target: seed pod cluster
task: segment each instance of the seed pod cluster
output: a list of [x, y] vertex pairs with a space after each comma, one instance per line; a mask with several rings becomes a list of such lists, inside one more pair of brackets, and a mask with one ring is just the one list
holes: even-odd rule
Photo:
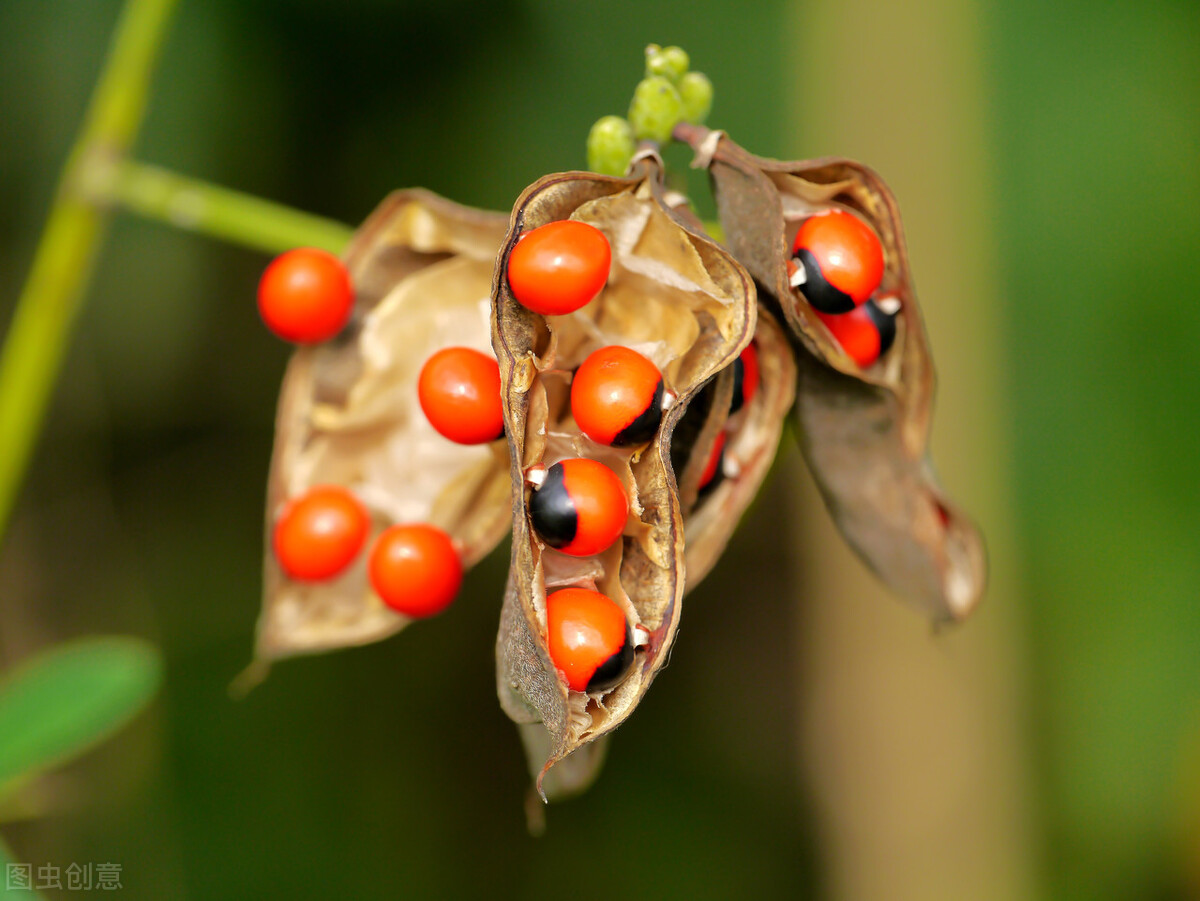
[[[934, 371], [910, 275], [898, 210], [891, 192], [873, 171], [853, 161], [833, 158], [787, 163], [753, 156], [720, 133], [683, 125], [676, 132], [696, 148], [708, 166], [729, 248], [758, 281], [764, 298], [782, 314], [796, 343], [798, 374], [796, 412], [802, 448], [831, 513], [849, 543], [885, 582], [936, 619], [963, 619], [982, 598], [986, 566], [982, 542], [974, 525], [948, 499], [934, 480], [926, 455], [934, 385]], [[862, 368], [821, 320], [816, 296], [797, 273], [793, 250], [802, 224], [830, 211], [847, 212], [868, 225], [883, 249], [882, 275], [872, 296], [895, 318], [892, 345], [870, 367]]]
[[[534, 486], [514, 491], [512, 562], [497, 645], [498, 691], [503, 709], [521, 725], [542, 792], [555, 783], [542, 781], [554, 764], [615, 728], [632, 711], [663, 664], [674, 637], [685, 580], [682, 513], [670, 461], [671, 440], [678, 420], [707, 381], [731, 364], [752, 337], [756, 315], [754, 285], [746, 272], [731, 256], [665, 204], [661, 162], [652, 155], [635, 162], [632, 177], [620, 178], [575, 172], [546, 176], [519, 197], [497, 264], [494, 285], [493, 343], [499, 363], [514, 486], [564, 458], [597, 460], [616, 473], [627, 492], [630, 512], [621, 538], [597, 555], [578, 557], [555, 551], [532, 527], [528, 505]], [[508, 275], [509, 261], [524, 234], [561, 219], [584, 222], [602, 231], [611, 246], [611, 268], [601, 293], [573, 313], [545, 316], [526, 307], [514, 294]], [[547, 598], [558, 590], [580, 588], [598, 591], [616, 603], [641, 639], [628, 675], [614, 685], [573, 690], [552, 658], [548, 637]], [[586, 435], [578, 419], [578, 385], [586, 381], [585, 361], [604, 348], [630, 348], [653, 363], [662, 376], [667, 406], [657, 427], [626, 444]], [[562, 780], [571, 785], [582, 783], [592, 767], [582, 766], [582, 776]]]
[[[462, 572], [492, 549], [512, 525], [512, 555], [496, 647], [497, 687], [502, 708], [517, 723], [541, 799], [581, 792], [597, 774], [610, 732], [631, 714], [668, 658], [685, 594], [711, 571], [770, 468], [788, 410], [794, 410], [801, 445], [829, 509], [848, 541], [880, 576], [935, 619], [962, 619], [978, 602], [984, 585], [984, 551], [976, 528], [943, 496], [926, 461], [934, 378], [894, 200], [878, 175], [848, 159], [782, 162], [752, 156], [720, 133], [684, 122], [673, 127], [710, 171], [728, 249], [710, 239], [682, 196], [664, 188], [662, 160], [650, 149], [635, 154], [624, 177], [571, 172], [546, 176], [523, 191], [509, 216], [471, 210], [420, 190], [393, 193], [357, 233], [343, 259], [353, 294], [352, 317], [344, 327], [345, 291], [329, 326], [287, 285], [266, 290], [267, 324], [299, 320], [302, 341], [284, 376], [268, 490], [267, 557], [257, 653], [264, 660], [376, 641], [444, 607], [457, 591]], [[652, 47], [647, 68], [651, 83], [687, 68], [686, 56]], [[414, 547], [431, 563], [413, 571]], [[320, 288], [314, 309], [331, 306]]]
[[[281, 392], [267, 498], [268, 548], [281, 508], [319, 486], [332, 486], [357, 499], [368, 514], [370, 542], [393, 523], [433, 524], [453, 540], [464, 567], [474, 564], [498, 543], [509, 528], [509, 466], [505, 442], [459, 445], [435, 431], [419, 406], [417, 382], [425, 360], [450, 345], [470, 347], [490, 357], [490, 296], [493, 262], [507, 229], [507, 216], [461, 207], [423, 190], [391, 194], [356, 234], [343, 258], [356, 291], [351, 323], [332, 341], [298, 348], [289, 364]], [[272, 553], [266, 556], [264, 600], [258, 629], [257, 655], [265, 660], [371, 642], [395, 633], [411, 620], [386, 606], [370, 585], [366, 547], [334, 577], [311, 580], [290, 577]]]

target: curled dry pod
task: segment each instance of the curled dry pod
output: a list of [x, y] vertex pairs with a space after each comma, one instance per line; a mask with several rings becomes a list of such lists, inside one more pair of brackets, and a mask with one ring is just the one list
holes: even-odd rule
[[428, 522], [446, 531], [460, 546], [464, 567], [477, 562], [499, 542], [509, 528], [509, 466], [504, 442], [472, 446], [454, 444], [435, 432], [418, 406], [417, 379], [426, 357], [448, 345], [468, 345], [490, 355], [490, 294], [492, 265], [507, 228], [508, 216], [465, 208], [423, 190], [392, 193], [357, 232], [343, 256], [356, 288], [355, 312], [346, 331], [328, 343], [297, 349], [288, 367], [281, 392], [267, 498], [268, 549], [274, 516], [285, 501], [318, 484], [346, 486], [364, 503], [373, 520], [368, 544], [349, 568], [330, 581], [305, 583], [289, 579], [269, 552], [266, 559], [264, 601], [258, 629], [257, 655], [265, 660], [371, 642], [390, 636], [410, 621], [387, 608], [370, 588], [365, 570], [369, 546], [383, 528], [395, 522]]
[[[785, 418], [795, 399], [796, 366], [788, 340], [777, 320], [760, 305], [755, 336], [761, 382], [752, 399], [733, 415], [728, 414], [732, 385], [732, 368], [723, 373], [730, 391], [715, 390], [712, 407], [714, 411], [679, 480], [685, 515], [687, 591], [693, 589], [714, 567], [745, 511], [758, 492], [776, 454]], [[718, 435], [725, 434], [723, 453], [724, 477], [703, 493], [699, 490], [700, 476], [713, 453]], [[719, 419], [721, 429], [714, 431], [710, 425]]]
[[[545, 176], [519, 197], [497, 265], [494, 286], [493, 344], [499, 361], [514, 484], [520, 484], [527, 469], [576, 455], [601, 460], [616, 472], [628, 490], [631, 513], [622, 538], [596, 557], [569, 558], [545, 546], [532, 532], [526, 510], [527, 491], [514, 491], [512, 563], [497, 645], [498, 691], [503, 708], [517, 724], [543, 724], [549, 741], [526, 740], [542, 797], [558, 781], [584, 785], [588, 772], [573, 772], [569, 781], [545, 776], [558, 761], [612, 730], [632, 712], [665, 660], [675, 633], [684, 581], [684, 537], [676, 485], [669, 461], [672, 431], [689, 402], [713, 375], [730, 364], [750, 339], [755, 323], [755, 290], [748, 273], [723, 249], [681, 219], [664, 201], [661, 160], [651, 155], [637, 160], [628, 179], [576, 172]], [[594, 349], [609, 345], [627, 345], [653, 360], [676, 398], [649, 444], [627, 448], [604, 447], [583, 435], [572, 422], [568, 398], [571, 373]], [[613, 250], [609, 280], [597, 298], [572, 314], [547, 318], [523, 308], [512, 295], [506, 276], [508, 257], [521, 234], [552, 221], [575, 218], [601, 229]], [[637, 651], [629, 676], [608, 691], [589, 693], [570, 691], [550, 658], [546, 635], [546, 594], [567, 586], [593, 588], [613, 599], [647, 640]]]
[[[881, 579], [937, 620], [964, 619], [979, 602], [987, 579], [983, 541], [972, 522], [951, 504], [937, 485], [926, 456], [934, 386], [933, 366], [910, 275], [897, 204], [888, 188], [873, 171], [851, 160], [832, 158], [787, 163], [753, 156], [718, 132], [682, 124], [675, 133], [697, 149], [698, 163], [708, 166], [728, 246], [783, 315], [799, 348], [796, 410], [802, 448], [827, 505], [846, 539]], [[794, 236], [804, 218], [829, 209], [847, 209], [868, 222], [882, 243], [886, 265], [876, 296], [899, 304], [894, 346], [868, 370], [859, 369], [818, 320], [816, 313], [789, 281], [789, 260]]]

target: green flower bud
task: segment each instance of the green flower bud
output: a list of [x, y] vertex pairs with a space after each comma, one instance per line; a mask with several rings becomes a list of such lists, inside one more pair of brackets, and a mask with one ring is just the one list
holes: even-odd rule
[[681, 79], [678, 89], [681, 97], [682, 107], [682, 117], [685, 121], [696, 124], [703, 124], [710, 112], [713, 96], [713, 87], [711, 81], [701, 72], [689, 72]]
[[678, 46], [670, 46], [662, 49], [658, 45], [652, 44], [646, 48], [646, 77], [660, 76], [665, 77], [677, 84], [688, 70], [690, 63], [688, 53]]
[[634, 151], [635, 145], [634, 132], [629, 122], [619, 116], [609, 115], [596, 121], [589, 132], [587, 140], [587, 149], [588, 169], [601, 174], [621, 176], [625, 174]]
[[682, 100], [676, 87], [666, 77], [654, 76], [642, 80], [635, 89], [628, 116], [636, 138], [653, 140], [661, 144], [669, 141], [673, 127], [681, 120]]

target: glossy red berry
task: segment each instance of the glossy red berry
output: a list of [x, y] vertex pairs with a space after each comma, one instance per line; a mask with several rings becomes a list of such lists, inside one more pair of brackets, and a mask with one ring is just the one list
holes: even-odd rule
[[634, 652], [630, 627], [623, 611], [613, 600], [596, 591], [578, 588], [568, 588], [551, 593], [546, 600], [549, 654], [554, 665], [565, 674], [568, 686], [575, 691], [598, 692], [610, 689], [623, 680], [633, 662]]
[[817, 312], [818, 316], [841, 346], [860, 368], [868, 368], [889, 349], [895, 338], [895, 316], [883, 312], [873, 300], [849, 312], [835, 315], [829, 315]]
[[879, 286], [884, 271], [884, 256], [881, 243], [874, 231], [859, 217], [846, 211], [834, 209], [808, 218], [800, 226], [793, 245], [793, 256], [803, 275], [797, 277], [798, 286], [810, 304], [819, 311], [830, 314], [847, 312], [866, 301]]
[[354, 292], [349, 272], [337, 257], [323, 250], [312, 248], [299, 248], [280, 255], [268, 265], [260, 280], [258, 290], [258, 306], [262, 319], [271, 331], [279, 337], [290, 342], [306, 344], [325, 341], [337, 335], [347, 323], [353, 310]]
[[510, 254], [507, 269], [509, 284], [516, 299], [527, 308], [542, 315], [560, 315], [570, 313], [587, 304], [601, 291], [607, 280], [611, 263], [611, 248], [605, 234], [590, 224], [575, 220], [561, 220], [546, 224], [523, 235]]
[[427, 419], [440, 434], [454, 442], [467, 445], [491, 442], [503, 436], [504, 429], [499, 368], [493, 357], [467, 347], [450, 347], [438, 351], [425, 362], [418, 379], [418, 395], [421, 407]]
[[615, 473], [601, 462], [583, 458], [561, 460], [550, 466], [542, 485], [531, 492], [528, 507], [533, 528], [547, 545], [571, 556], [589, 556], [605, 550], [620, 537], [628, 517], [629, 505], [624, 487]]
[[318, 486], [290, 500], [278, 516], [272, 534], [273, 550], [279, 565], [290, 578], [301, 581], [322, 581], [332, 578], [344, 570], [357, 556], [364, 544], [370, 527], [370, 518], [361, 502], [350, 491], [338, 486]]
[[735, 413], [752, 400], [758, 389], [760, 377], [758, 352], [756, 344], [752, 342], [745, 348], [734, 362], [734, 379], [733, 396], [729, 413]]
[[711, 451], [709, 460], [701, 476], [698, 486], [701, 491], [711, 487], [715, 488], [720, 481], [717, 477], [720, 472], [724, 458], [724, 451], [728, 433], [723, 432], [718, 434]]
[[445, 610], [455, 598], [462, 583], [463, 566], [450, 538], [443, 530], [427, 524], [404, 524], [391, 526], [379, 535], [370, 554], [368, 569], [371, 585], [382, 601], [395, 611], [413, 618], [429, 617]]
[[662, 418], [663, 379], [657, 367], [643, 355], [623, 346], [608, 346], [594, 351], [575, 372], [571, 388], [571, 409], [577, 425], [588, 436], [601, 444], [624, 447], [642, 444], [652, 438]]

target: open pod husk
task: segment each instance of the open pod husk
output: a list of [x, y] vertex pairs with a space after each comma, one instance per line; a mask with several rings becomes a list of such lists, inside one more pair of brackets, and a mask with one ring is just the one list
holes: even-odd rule
[[[976, 526], [941, 492], [928, 462], [927, 447], [934, 388], [934, 371], [910, 275], [898, 208], [890, 190], [871, 169], [839, 157], [787, 163], [753, 156], [720, 133], [685, 125], [675, 132], [698, 150], [698, 163], [709, 168], [727, 245], [754, 277], [764, 298], [780, 310], [797, 345], [798, 375], [796, 413], [801, 445], [828, 508], [846, 539], [882, 580], [936, 620], [962, 620], [980, 601], [986, 581], [985, 551]], [[788, 262], [793, 238], [801, 221], [814, 213], [839, 206], [861, 215], [877, 232], [885, 252], [885, 271], [877, 296], [899, 302], [896, 339], [891, 349], [867, 370], [860, 369], [824, 327], [801, 293], [789, 284]]]
[[[715, 380], [710, 413], [679, 479], [685, 529], [686, 592], [692, 590], [715, 566], [742, 517], [759, 490], [775, 458], [786, 416], [795, 399], [796, 366], [788, 340], [778, 321], [760, 303], [754, 339], [758, 357], [760, 380], [756, 395], [737, 412], [729, 416], [732, 378], [728, 378], [730, 391], [722, 391], [721, 379]], [[726, 433], [722, 476], [703, 491], [697, 490], [700, 474], [711, 455], [719, 433]], [[732, 376], [731, 368], [720, 374]]]
[[429, 522], [445, 530], [458, 543], [466, 568], [495, 548], [510, 526], [508, 446], [501, 441], [467, 447], [447, 440], [431, 427], [420, 409], [416, 385], [421, 366], [433, 352], [449, 345], [468, 346], [490, 354], [490, 299], [492, 267], [508, 226], [508, 216], [463, 207], [421, 189], [392, 193], [356, 233], [343, 257], [356, 288], [353, 317], [342, 334], [324, 344], [299, 348], [290, 361], [282, 387], [268, 487], [266, 526], [268, 550], [275, 516], [283, 502], [316, 485], [334, 484], [350, 488], [369, 509], [373, 523], [367, 545], [347, 570], [329, 582], [307, 583], [290, 580], [267, 550], [263, 607], [258, 628], [257, 655], [261, 661], [367, 643], [395, 634], [411, 620], [387, 608], [370, 587], [365, 568], [370, 544], [382, 529], [396, 522]]
[[[636, 161], [628, 179], [573, 172], [546, 176], [528, 188], [517, 201], [494, 275], [493, 345], [499, 362], [514, 485], [521, 486], [527, 468], [578, 455], [600, 460], [618, 473], [629, 495], [631, 512], [622, 539], [595, 557], [571, 558], [545, 546], [531, 529], [527, 513], [528, 490], [514, 490], [512, 561], [497, 643], [498, 692], [503, 709], [518, 724], [543, 724], [549, 741], [525, 740], [542, 798], [561, 781], [572, 787], [585, 784], [598, 762], [575, 768], [568, 780], [546, 779], [552, 766], [618, 726], [632, 712], [665, 662], [676, 630], [684, 584], [684, 533], [674, 475], [670, 466], [670, 443], [676, 423], [702, 386], [735, 358], [753, 334], [756, 313], [754, 284], [744, 269], [723, 249], [673, 211], [664, 200], [661, 160], [651, 154]], [[572, 370], [595, 348], [616, 344], [632, 347], [655, 362], [675, 397], [651, 443], [635, 448], [613, 448], [594, 443], [575, 427], [567, 398]], [[571, 218], [582, 220], [604, 231], [614, 254], [608, 282], [597, 299], [567, 316], [544, 317], [526, 309], [512, 296], [506, 276], [508, 257], [522, 233], [552, 221]], [[546, 641], [546, 591], [570, 586], [596, 588], [623, 607], [630, 622], [649, 633], [626, 679], [610, 691], [593, 694], [571, 691], [551, 661]]]

